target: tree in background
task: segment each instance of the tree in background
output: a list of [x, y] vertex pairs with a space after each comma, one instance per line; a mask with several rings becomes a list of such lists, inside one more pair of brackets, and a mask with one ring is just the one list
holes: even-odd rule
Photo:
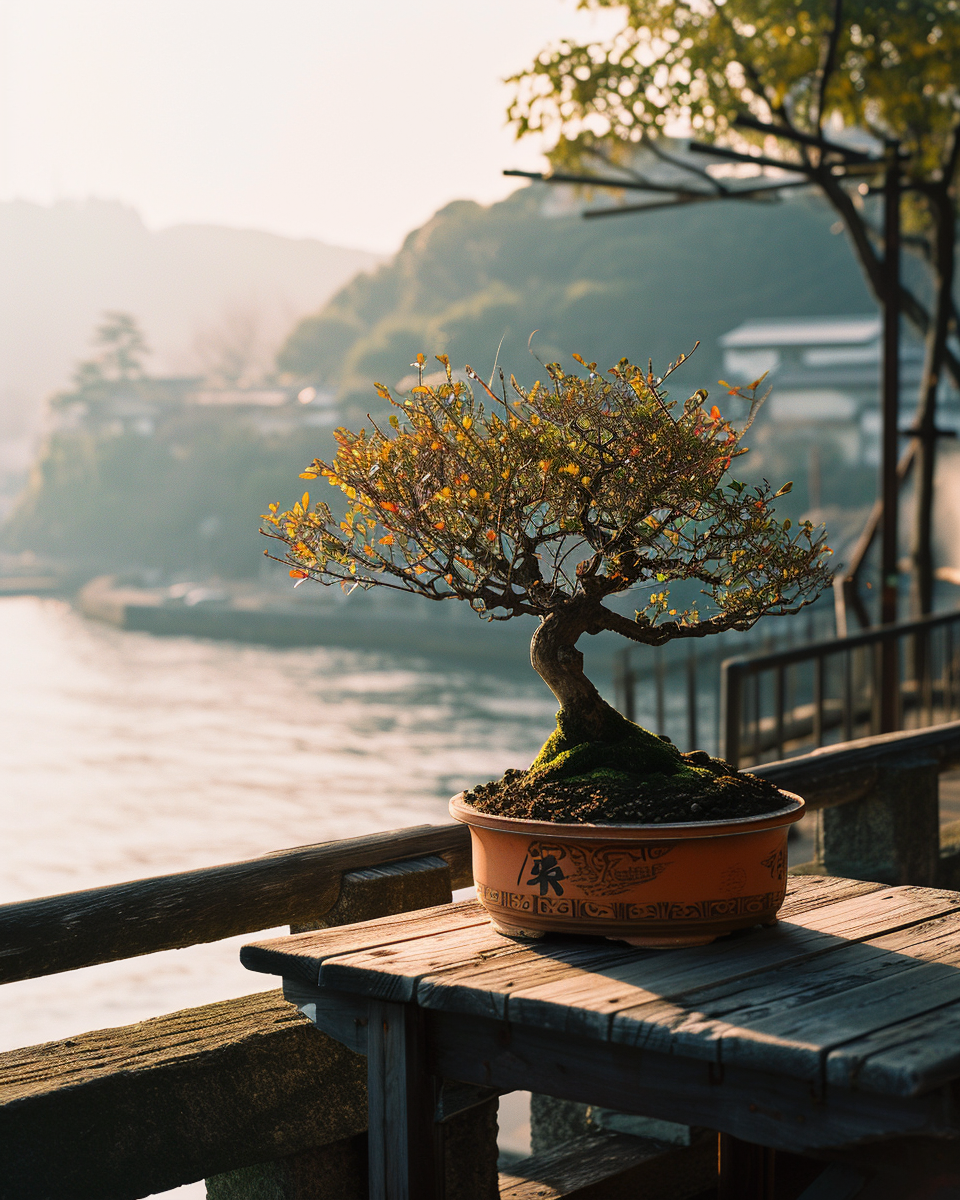
[[263, 431], [248, 410], [196, 404], [190, 397], [194, 381], [151, 377], [145, 370], [146, 340], [136, 319], [126, 313], [106, 312], [93, 340], [101, 353], [76, 368], [73, 387], [50, 398], [56, 418], [36, 459], [27, 486], [0, 532], [0, 547], [16, 551], [28, 550], [57, 560], [59, 566], [80, 576], [108, 570], [146, 569], [173, 574], [187, 571], [198, 576], [241, 577], [255, 575], [263, 564], [253, 529], [264, 491], [288, 490], [289, 482], [302, 463], [302, 430], [295, 425]]
[[118, 311], [105, 311], [102, 322], [94, 332], [93, 345], [101, 350], [95, 358], [78, 363], [73, 382], [80, 388], [104, 382], [127, 381], [144, 377], [144, 358], [151, 353], [137, 319], [129, 313]]
[[272, 356], [265, 332], [264, 314], [255, 304], [245, 305], [232, 305], [226, 308], [218, 322], [201, 328], [194, 337], [192, 345], [192, 359], [207, 382], [228, 388], [249, 386], [262, 382], [272, 374]]
[[[906, 221], [910, 243], [929, 266], [930, 297], [901, 285], [901, 310], [926, 340], [926, 357], [918, 415], [920, 461], [917, 524], [929, 519], [932, 496], [935, 399], [941, 375], [946, 370], [960, 388], [960, 355], [954, 342], [960, 319], [953, 291], [960, 135], [960, 10], [953, 0], [756, 0], [581, 0], [581, 7], [624, 9], [625, 25], [608, 43], [564, 42], [543, 51], [526, 71], [515, 77], [516, 93], [509, 112], [519, 136], [543, 132], [554, 141], [549, 156], [556, 167], [588, 169], [599, 163], [627, 166], [640, 145], [666, 157], [662, 139], [667, 128], [685, 127], [717, 143], [756, 151], [758, 166], [782, 165], [799, 171], [820, 188], [844, 221], [872, 291], [882, 300], [884, 287], [882, 238], [869, 197], [875, 189], [844, 166], [830, 144], [897, 145], [905, 156]], [[933, 580], [927, 563], [919, 581], [919, 607], [928, 611]]]

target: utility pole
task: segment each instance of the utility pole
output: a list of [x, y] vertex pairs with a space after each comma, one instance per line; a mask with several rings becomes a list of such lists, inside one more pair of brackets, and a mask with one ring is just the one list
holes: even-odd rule
[[898, 569], [898, 520], [899, 488], [897, 479], [900, 365], [900, 167], [899, 145], [893, 143], [888, 149], [884, 188], [884, 293], [883, 316], [881, 493], [883, 504], [881, 531], [881, 603], [880, 624], [894, 624], [897, 619], [899, 574]]
[[[898, 142], [887, 145], [887, 159], [884, 184], [884, 277], [882, 385], [882, 443], [880, 488], [882, 500], [880, 625], [891, 625], [897, 622], [899, 581], [898, 526], [899, 492], [898, 468], [900, 359], [900, 150]], [[899, 692], [899, 666], [896, 640], [891, 638], [881, 642], [879, 724], [881, 733], [894, 731], [898, 726]]]

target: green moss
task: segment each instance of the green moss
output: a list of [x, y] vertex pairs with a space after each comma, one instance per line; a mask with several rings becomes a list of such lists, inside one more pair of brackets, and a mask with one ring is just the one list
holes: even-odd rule
[[646, 778], [654, 774], [672, 776], [681, 773], [687, 776], [698, 770], [688, 764], [673, 745], [623, 717], [611, 709], [599, 738], [589, 741], [576, 718], [563, 710], [557, 715], [557, 727], [545, 743], [527, 774], [528, 779], [556, 781], [588, 776], [601, 777], [611, 773], [617, 777]]

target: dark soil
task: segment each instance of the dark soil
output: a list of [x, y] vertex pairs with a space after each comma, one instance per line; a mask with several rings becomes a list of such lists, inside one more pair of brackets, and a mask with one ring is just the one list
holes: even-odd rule
[[[509, 769], [501, 779], [480, 785], [464, 794], [464, 799], [478, 810], [519, 819], [547, 820], [560, 823], [629, 824], [680, 823], [723, 820], [762, 815], [784, 807], [783, 795], [768, 781], [747, 773], [736, 773], [730, 765], [716, 759], [707, 760], [718, 769], [708, 784], [696, 779], [687, 791], [660, 789], [656, 776], [642, 782], [628, 776], [621, 779], [584, 777], [568, 780], [525, 780], [524, 772]], [[703, 752], [693, 752], [689, 757], [699, 766], [709, 757]]]
[[659, 737], [610, 710], [600, 740], [585, 740], [576, 715], [560, 710], [557, 728], [527, 772], [508, 770], [501, 779], [477, 786], [464, 794], [464, 800], [478, 810], [507, 817], [567, 823], [616, 824], [655, 824], [727, 820], [768, 814], [785, 806], [783, 796], [773, 784], [756, 776], [738, 772], [730, 764], [699, 751], [681, 754], [667, 738]]

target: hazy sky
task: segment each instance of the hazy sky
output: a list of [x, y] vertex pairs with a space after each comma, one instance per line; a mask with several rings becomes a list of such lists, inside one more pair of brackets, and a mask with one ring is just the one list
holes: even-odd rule
[[515, 144], [504, 123], [505, 76], [524, 66], [544, 44], [566, 33], [602, 35], [616, 20], [575, 11], [575, 0], [0, 0], [0, 199], [115, 198], [133, 204], [152, 228], [180, 222], [207, 222], [257, 228], [383, 251], [395, 250], [403, 236], [449, 200], [465, 197], [489, 203], [517, 186], [500, 174], [505, 166], [541, 167], [536, 144]]

